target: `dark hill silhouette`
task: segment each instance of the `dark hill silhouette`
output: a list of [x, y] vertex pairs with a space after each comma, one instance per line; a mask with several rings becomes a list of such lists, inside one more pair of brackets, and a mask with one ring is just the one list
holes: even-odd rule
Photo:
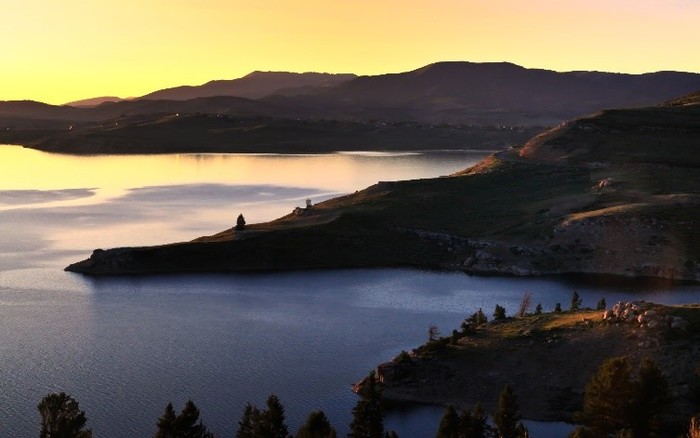
[[22, 100], [20, 101], [0, 101], [0, 118], [25, 119], [48, 120], [69, 120], [80, 116], [87, 111], [79, 108], [64, 106], [57, 106], [29, 100]]
[[69, 122], [94, 122], [125, 116], [153, 114], [171, 114], [178, 113], [193, 114], [197, 113], [218, 114], [241, 116], [273, 116], [277, 114], [277, 110], [272, 106], [264, 102], [230, 96], [218, 96], [220, 97], [200, 98], [183, 101], [163, 100], [126, 100], [118, 102], [105, 102], [93, 107], [56, 106], [32, 101], [0, 101], [0, 118], [5, 119], [62, 120]]
[[[639, 107], [652, 105], [700, 89], [700, 73], [662, 72], [637, 75], [594, 72], [560, 72], [525, 68], [509, 63], [442, 62], [404, 73], [359, 77], [348, 80], [351, 75], [335, 75], [312, 73], [255, 72], [243, 78], [230, 81], [214, 81], [199, 87], [181, 87], [157, 92], [140, 99], [111, 103], [104, 103], [92, 108], [57, 107], [37, 104], [0, 103], [0, 117], [96, 121], [127, 115], [173, 113], [198, 113], [351, 121], [380, 121], [493, 125], [550, 126], [607, 108]], [[263, 98], [253, 99], [228, 96], [185, 98], [204, 93], [235, 93]], [[156, 98], [165, 95], [173, 96], [169, 101]]]
[[559, 72], [537, 69], [528, 69], [509, 63], [442, 62], [404, 73], [360, 77], [310, 96], [291, 98], [270, 97], [276, 104], [307, 109], [312, 116], [317, 108], [338, 117], [419, 120], [424, 122], [532, 124], [554, 124], [573, 117], [594, 112], [606, 108], [648, 106], [700, 88], [700, 75], [691, 73], [661, 72], [639, 75], [593, 72]]
[[215, 80], [199, 86], [182, 86], [155, 91], [140, 98], [141, 99], [187, 100], [195, 98], [219, 96], [234, 96], [252, 99], [258, 99], [274, 93], [280, 90], [285, 90], [287, 95], [292, 89], [321, 88], [334, 86], [356, 77], [354, 74], [334, 74], [309, 72], [305, 73], [275, 72], [267, 72], [255, 71], [239, 79], [227, 80]]
[[98, 97], [69, 102], [70, 103], [63, 104], [67, 106], [80, 107], [92, 107], [108, 102], [118, 102], [126, 99], [121, 98], [113, 96], [101, 96], [103, 97]]
[[229, 96], [218, 96], [214, 97], [198, 98], [186, 100], [139, 100], [123, 101], [115, 103], [104, 103], [90, 110], [95, 121], [125, 115], [154, 114], [165, 113], [178, 113], [193, 114], [197, 113], [220, 114], [246, 116], [275, 115], [275, 108], [266, 103], [244, 98]]

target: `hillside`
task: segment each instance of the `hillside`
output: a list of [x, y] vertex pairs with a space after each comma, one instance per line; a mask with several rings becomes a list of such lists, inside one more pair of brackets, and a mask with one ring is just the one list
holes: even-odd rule
[[[469, 169], [446, 178], [381, 183], [350, 195], [323, 202], [310, 209], [264, 224], [253, 225], [240, 232], [229, 230], [190, 243], [101, 251], [66, 269], [93, 274], [236, 271], [379, 266], [405, 266], [459, 270], [472, 273], [508, 275], [532, 275], [583, 273], [700, 280], [700, 169], [695, 161], [684, 159], [700, 136], [700, 105], [682, 105], [671, 108], [662, 106], [614, 112], [616, 124], [626, 120], [627, 126], [608, 126], [609, 132], [621, 131], [617, 140], [605, 143], [607, 149], [596, 149], [586, 137], [590, 131], [569, 129], [576, 121], [537, 137], [524, 147], [497, 154]], [[623, 133], [634, 135], [639, 129], [645, 133], [645, 143], [639, 146], [637, 159], [623, 160], [629, 146]], [[664, 121], [664, 129], [646, 130], [649, 117]], [[605, 112], [585, 123], [607, 123]], [[570, 160], [571, 150], [583, 149], [576, 160]], [[551, 140], [561, 138], [562, 146], [551, 147]]]
[[[672, 307], [640, 302], [628, 305], [637, 310], [628, 318], [611, 316], [604, 320], [604, 311], [583, 310], [576, 312], [546, 313], [486, 323], [467, 332], [457, 327], [453, 335], [430, 342], [377, 367], [383, 399], [393, 401], [429, 403], [470, 409], [481, 402], [488, 411], [494, 411], [498, 402], [498, 392], [508, 383], [519, 397], [522, 414], [529, 419], [572, 422], [573, 413], [582, 409], [585, 385], [604, 360], [611, 357], [625, 357], [635, 374], [644, 359], [651, 359], [663, 372], [669, 383], [670, 402], [665, 414], [664, 436], [673, 436], [687, 429], [688, 418], [696, 413], [693, 389], [700, 381], [696, 372], [700, 326], [700, 309], [697, 305]], [[362, 382], [355, 389], [360, 390]]]

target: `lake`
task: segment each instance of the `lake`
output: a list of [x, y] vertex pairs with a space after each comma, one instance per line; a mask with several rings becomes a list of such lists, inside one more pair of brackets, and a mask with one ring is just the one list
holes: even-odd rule
[[[378, 364], [425, 341], [431, 323], [447, 334], [480, 306], [489, 314], [497, 302], [514, 312], [526, 290], [547, 309], [569, 302], [572, 290], [578, 289], [584, 305], [594, 305], [603, 296], [610, 303], [622, 299], [647, 299], [667, 304], [700, 301], [700, 287], [693, 285], [654, 288], [645, 284], [599, 284], [559, 278], [515, 279], [472, 277], [463, 274], [390, 269], [287, 272], [268, 274], [91, 278], [61, 271], [67, 264], [87, 257], [94, 248], [184, 241], [231, 227], [240, 212], [250, 224], [284, 215], [308, 198], [315, 202], [360, 189], [379, 181], [447, 175], [476, 163], [485, 152], [454, 151], [401, 154], [366, 153], [311, 155], [238, 155], [74, 156], [49, 154], [13, 146], [0, 146], [0, 407], [0, 436], [33, 437], [40, 428], [36, 405], [47, 392], [67, 391], [81, 403], [96, 437], [152, 437], [158, 417], [170, 400], [179, 411], [189, 397], [196, 401], [206, 426], [223, 437], [233, 436], [246, 401], [262, 406], [269, 393], [277, 393], [286, 408], [289, 427], [294, 432], [310, 411], [322, 408], [343, 436], [356, 399], [349, 386]], [[387, 426], [404, 438], [434, 435], [442, 408], [423, 407], [387, 413]], [[565, 436], [568, 426], [529, 423], [534, 436]]]

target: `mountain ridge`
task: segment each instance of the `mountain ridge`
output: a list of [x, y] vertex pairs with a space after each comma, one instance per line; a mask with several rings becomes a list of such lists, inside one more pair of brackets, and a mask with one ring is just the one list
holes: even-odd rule
[[139, 97], [140, 100], [187, 100], [195, 98], [223, 96], [233, 96], [251, 99], [258, 99], [274, 93], [279, 90], [304, 87], [326, 87], [357, 77], [353, 74], [336, 74], [311, 72], [299, 73], [276, 71], [265, 72], [261, 71], [254, 71], [240, 78], [227, 80], [212, 80], [197, 86], [190, 86], [186, 85], [158, 90]]
[[[649, 106], [700, 89], [700, 73], [659, 72], [636, 75], [594, 72], [558, 72], [540, 69], [529, 69], [510, 63], [477, 63], [454, 61], [431, 64], [408, 72], [359, 77], [318, 73], [253, 72], [245, 77], [230, 81], [210, 81], [204, 95], [185, 100], [157, 99], [171, 91], [158, 91], [141, 98], [112, 103], [104, 102], [92, 107], [76, 107], [0, 102], [0, 117], [10, 119], [64, 120], [69, 125], [83, 121], [97, 121], [142, 114], [195, 113], [241, 116], [275, 117], [304, 120], [333, 120], [359, 122], [414, 122], [430, 124], [497, 126], [553, 126], [570, 119], [599, 111], [604, 108], [624, 108]], [[246, 91], [256, 99], [238, 96], [219, 96], [223, 92], [230, 92], [230, 83], [245, 84], [254, 83]], [[180, 87], [171, 92], [188, 98], [203, 90], [197, 87]]]

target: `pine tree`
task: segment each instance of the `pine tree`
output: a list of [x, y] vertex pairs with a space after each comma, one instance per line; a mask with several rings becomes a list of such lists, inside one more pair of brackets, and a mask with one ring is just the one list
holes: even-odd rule
[[459, 438], [487, 438], [493, 436], [493, 429], [488, 425], [487, 416], [481, 404], [477, 404], [474, 409], [473, 413], [467, 409], [463, 410], [459, 417]]
[[459, 426], [459, 418], [453, 406], [449, 405], [446, 409], [444, 414], [439, 424], [438, 430], [435, 438], [458, 438]]
[[376, 386], [376, 376], [374, 371], [371, 371], [367, 380], [367, 389], [363, 393], [363, 399], [359, 400], [352, 411], [353, 419], [350, 425], [350, 431], [347, 437], [354, 438], [383, 438], [384, 432], [383, 419], [380, 407], [380, 396]]
[[238, 422], [239, 426], [238, 430], [236, 434], [236, 438], [255, 438], [254, 431], [255, 423], [259, 421], [260, 411], [255, 407], [249, 403], [247, 403], [243, 413], [240, 421]]
[[300, 428], [295, 438], [336, 438], [336, 432], [323, 411], [315, 411], [310, 413], [305, 423]]
[[625, 428], [630, 424], [630, 417], [633, 405], [634, 392], [631, 377], [631, 371], [629, 365], [624, 357], [606, 359], [592, 377], [585, 387], [583, 411], [575, 415], [575, 420], [589, 427], [597, 435], [605, 436]]
[[644, 437], [649, 436], [661, 430], [661, 426], [660, 417], [668, 400], [668, 384], [666, 379], [660, 369], [650, 359], [645, 359], [640, 367], [638, 381], [635, 386], [634, 402], [631, 412], [632, 416], [630, 420], [633, 436], [638, 437]]
[[285, 411], [283, 406], [278, 398], [275, 394], [271, 394], [268, 398], [266, 403], [267, 409], [262, 412], [262, 421], [265, 425], [264, 428], [267, 434], [264, 438], [287, 438], [289, 435], [288, 428], [285, 422]]
[[571, 304], [570, 310], [573, 312], [579, 310], [582, 303], [582, 300], [581, 300], [577, 291], [574, 291], [572, 295]]
[[192, 400], [188, 400], [183, 409], [177, 416], [171, 403], [166, 406], [163, 416], [158, 419], [158, 429], [155, 435], [156, 438], [213, 438], [213, 434], [210, 433], [199, 418], [200, 412]]
[[534, 314], [537, 315], [541, 315], [543, 312], [543, 308], [541, 304], [542, 303], [538, 303], [535, 309]]
[[495, 307], [493, 315], [495, 321], [496, 320], [505, 320], [506, 318], [506, 313], [505, 308], [497, 304]]
[[174, 437], [175, 433], [175, 428], [176, 414], [172, 403], [168, 403], [166, 407], [162, 416], [158, 420], [157, 425], [158, 429], [155, 435], [155, 438], [169, 438]]
[[246, 222], [244, 217], [241, 212], [237, 218], [235, 229], [238, 230], [244, 230], [245, 228]]
[[556, 303], [554, 311], [556, 313], [560, 313], [562, 312], [561, 303]]
[[601, 298], [598, 302], [596, 308], [596, 310], [605, 310], [607, 306], [605, 298]]
[[506, 385], [500, 393], [498, 408], [493, 415], [493, 419], [500, 438], [519, 438], [519, 426], [521, 417], [519, 412], [519, 408], [515, 394], [510, 386]]
[[84, 411], [79, 410], [79, 403], [72, 397], [63, 392], [59, 394], [53, 393], [45, 396], [37, 406], [40, 414], [41, 420], [40, 438], [92, 438], [92, 433], [91, 429], [83, 429], [87, 422], [87, 418]]

